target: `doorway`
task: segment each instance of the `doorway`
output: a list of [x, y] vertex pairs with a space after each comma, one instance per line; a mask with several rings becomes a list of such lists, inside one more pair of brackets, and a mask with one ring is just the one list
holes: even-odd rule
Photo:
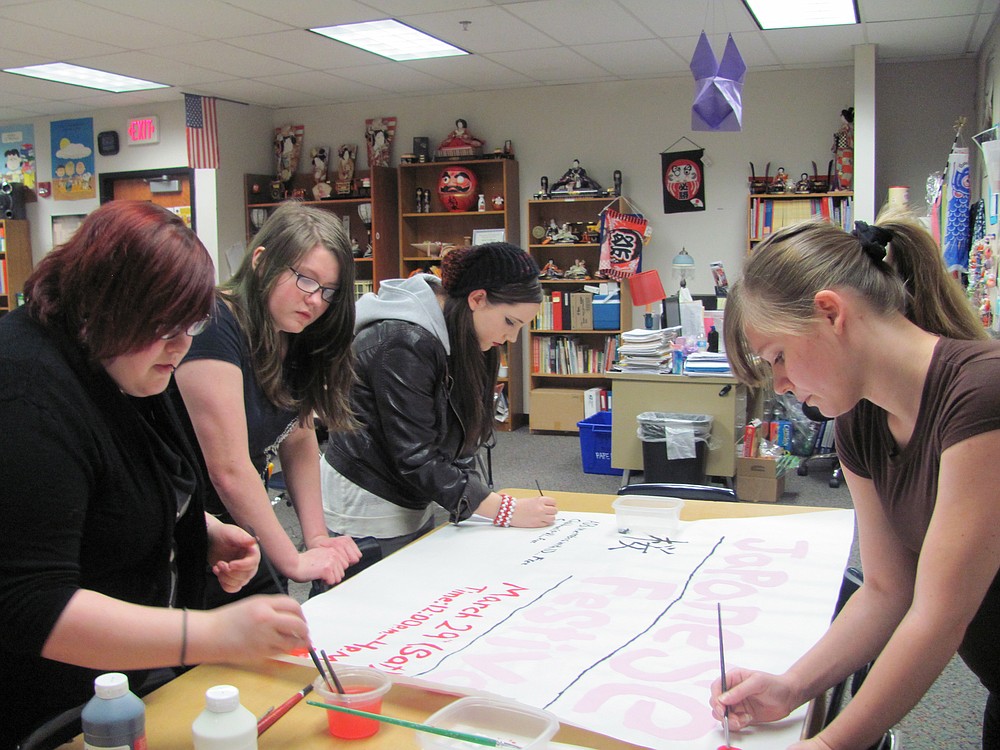
[[117, 199], [145, 200], [164, 207], [180, 216], [191, 229], [196, 230], [196, 221], [194, 205], [194, 170], [184, 167], [111, 173], [103, 173], [100, 178], [100, 204]]

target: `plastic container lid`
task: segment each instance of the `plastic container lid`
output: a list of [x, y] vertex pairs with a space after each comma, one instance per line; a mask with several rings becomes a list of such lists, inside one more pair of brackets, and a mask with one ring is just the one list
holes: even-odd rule
[[125, 674], [116, 672], [100, 674], [94, 681], [95, 693], [99, 698], [110, 700], [124, 696], [129, 690], [128, 678]]
[[[497, 698], [467, 697], [453, 702], [429, 717], [425, 723], [431, 726], [516, 742], [523, 750], [543, 750], [559, 728], [559, 722], [551, 713], [512, 701]], [[467, 750], [473, 746], [466, 742], [423, 732], [416, 732], [418, 741], [423, 750]]]
[[206, 708], [215, 713], [224, 713], [233, 711], [240, 706], [240, 695], [237, 687], [230, 685], [218, 685], [209, 688], [206, 692]]

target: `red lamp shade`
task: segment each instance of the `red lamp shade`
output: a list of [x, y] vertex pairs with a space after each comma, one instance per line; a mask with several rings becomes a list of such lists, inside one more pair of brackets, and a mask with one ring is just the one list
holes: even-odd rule
[[667, 295], [664, 291], [658, 271], [654, 269], [636, 274], [629, 278], [630, 290], [633, 304], [637, 306], [642, 305], [648, 306], [665, 299]]

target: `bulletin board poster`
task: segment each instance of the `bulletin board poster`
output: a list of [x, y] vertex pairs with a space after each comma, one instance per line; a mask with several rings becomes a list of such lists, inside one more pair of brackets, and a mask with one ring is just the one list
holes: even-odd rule
[[4, 156], [3, 167], [0, 171], [0, 177], [3, 181], [11, 183], [22, 183], [26, 188], [34, 190], [36, 181], [34, 135], [33, 124], [22, 125], [6, 125], [0, 126], [0, 144]]
[[54, 200], [73, 200], [92, 199], [96, 197], [96, 183], [94, 175], [94, 130], [92, 118], [79, 118], [52, 122], [50, 128], [52, 151], [52, 192]]

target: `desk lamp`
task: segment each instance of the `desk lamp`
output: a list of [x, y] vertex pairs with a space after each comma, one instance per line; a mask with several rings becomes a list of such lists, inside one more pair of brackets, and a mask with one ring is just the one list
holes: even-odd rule
[[[654, 269], [636, 274], [629, 278], [629, 283], [632, 301], [635, 306], [644, 305], [645, 309], [644, 320], [646, 329], [654, 329], [651, 307], [654, 303], [661, 302], [661, 308], [666, 297], [658, 271]], [[660, 320], [665, 319], [665, 310], [661, 310]], [[659, 324], [654, 327], [659, 328]]]
[[671, 266], [674, 278], [679, 278], [680, 281], [678, 295], [679, 302], [689, 302], [693, 301], [690, 291], [687, 288], [687, 279], [693, 276], [695, 268], [695, 260], [687, 253], [684, 247], [682, 251], [674, 256]]

